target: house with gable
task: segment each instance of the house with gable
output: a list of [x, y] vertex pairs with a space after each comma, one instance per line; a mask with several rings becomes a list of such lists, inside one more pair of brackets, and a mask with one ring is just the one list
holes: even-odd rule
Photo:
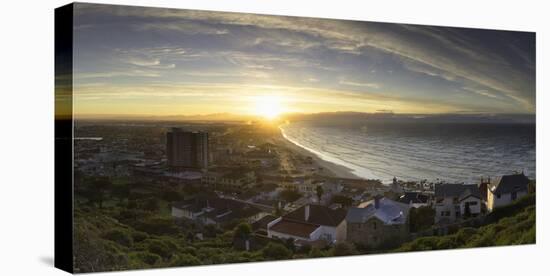
[[346, 211], [342, 209], [338, 209], [334, 210], [327, 207], [319, 205], [307, 204], [295, 210], [268, 223], [267, 227], [268, 237], [272, 238], [287, 239], [291, 238], [298, 242], [303, 243], [314, 242], [320, 240], [326, 241], [326, 243], [330, 244], [346, 240], [346, 225], [345, 221]]
[[357, 207], [350, 208], [347, 213], [346, 217], [347, 231], [347, 241], [371, 247], [376, 247], [389, 240], [403, 240], [407, 238], [409, 231], [409, 215], [410, 205], [399, 202], [380, 196], [376, 196], [375, 198], [369, 201], [362, 203]]
[[482, 210], [481, 206], [482, 202], [481, 194], [477, 184], [436, 184], [435, 189], [433, 208], [435, 209], [435, 223], [444, 224], [451, 223], [463, 218], [465, 216], [476, 216], [480, 214]]
[[491, 211], [498, 207], [507, 205], [511, 203], [515, 200], [524, 196], [527, 195], [528, 191], [529, 180], [523, 173], [502, 176], [495, 179], [491, 179], [490, 183], [487, 186], [487, 207], [488, 211]]

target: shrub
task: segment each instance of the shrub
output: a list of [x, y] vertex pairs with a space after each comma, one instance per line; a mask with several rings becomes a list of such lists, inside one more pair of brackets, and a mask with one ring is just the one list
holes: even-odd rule
[[292, 257], [292, 252], [284, 246], [280, 244], [276, 243], [271, 243], [270, 241], [267, 246], [262, 249], [262, 254], [265, 259], [272, 260], [277, 260], [288, 259]]
[[128, 231], [120, 229], [114, 229], [106, 232], [102, 235], [102, 238], [110, 240], [127, 247], [131, 247], [133, 244], [133, 239], [128, 232]]
[[342, 243], [337, 243], [334, 247], [332, 251], [332, 255], [335, 256], [345, 256], [354, 255], [358, 253], [354, 245], [350, 243], [344, 242], [340, 242]]
[[135, 231], [132, 233], [132, 237], [135, 242], [140, 242], [145, 240], [150, 237], [149, 236], [147, 233], [139, 231]]
[[145, 263], [149, 265], [155, 265], [159, 263], [160, 263], [162, 258], [157, 254], [152, 253], [148, 252], [138, 252], [134, 253], [131, 253], [130, 256], [133, 257], [134, 257]]
[[177, 245], [176, 245], [172, 242], [168, 241], [155, 239], [156, 240], [150, 240], [148, 243], [148, 247], [147, 247], [149, 252], [157, 254], [165, 259], [167, 259], [171, 257], [177, 250]]
[[183, 253], [185, 254], [181, 254], [173, 256], [170, 262], [171, 267], [172, 266], [187, 266], [200, 265], [201, 263], [199, 259], [194, 256], [187, 254]]

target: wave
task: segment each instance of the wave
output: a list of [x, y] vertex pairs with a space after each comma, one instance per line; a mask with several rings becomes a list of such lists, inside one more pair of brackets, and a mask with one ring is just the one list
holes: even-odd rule
[[280, 127], [283, 137], [294, 144], [311, 152], [323, 160], [347, 167], [357, 176], [370, 179], [380, 179], [384, 182], [388, 182], [395, 176], [407, 180], [444, 180], [450, 182], [469, 182], [476, 181], [482, 176], [496, 176], [522, 170], [531, 178], [535, 178], [535, 140], [534, 129], [520, 129], [504, 126], [481, 128], [477, 126], [470, 128], [466, 126], [433, 126], [432, 128], [409, 126], [405, 128], [388, 126], [378, 127], [368, 127], [368, 133], [359, 128], [318, 126], [298, 123], [293, 123]]

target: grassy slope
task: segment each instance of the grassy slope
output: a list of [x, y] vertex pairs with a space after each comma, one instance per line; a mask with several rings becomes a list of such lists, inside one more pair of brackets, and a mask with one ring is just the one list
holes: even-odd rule
[[466, 248], [492, 246], [527, 244], [532, 244], [536, 242], [536, 223], [535, 194], [530, 194], [510, 205], [502, 208], [497, 209], [487, 217], [488, 224], [479, 228], [463, 228], [453, 234], [444, 236], [434, 237], [424, 237], [418, 238], [413, 241], [404, 244], [395, 251], [400, 252], [460, 248]]

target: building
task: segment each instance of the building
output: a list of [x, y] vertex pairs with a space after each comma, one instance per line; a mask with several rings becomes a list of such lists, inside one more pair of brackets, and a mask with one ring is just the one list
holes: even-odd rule
[[454, 222], [466, 216], [476, 216], [480, 214], [482, 209], [482, 200], [480, 191], [477, 184], [439, 184], [435, 186], [434, 202], [433, 206], [435, 210], [435, 223], [440, 223], [442, 224]]
[[390, 191], [397, 194], [401, 194], [403, 192], [403, 188], [399, 183], [396, 177], [395, 176], [392, 180], [392, 184], [390, 186]]
[[253, 223], [268, 214], [260, 209], [252, 205], [242, 202], [234, 200], [209, 196], [205, 197], [199, 197], [179, 202], [173, 203], [171, 206], [171, 215], [175, 218], [192, 220], [204, 224], [220, 224], [243, 219], [250, 223]]
[[256, 185], [256, 176], [254, 171], [248, 169], [243, 167], [237, 168], [216, 168], [204, 173], [203, 176], [202, 183], [216, 189], [232, 190], [239, 191], [243, 191], [248, 189]]
[[412, 208], [417, 208], [425, 206], [429, 206], [430, 202], [430, 197], [429, 195], [418, 192], [405, 192], [404, 194], [399, 197], [397, 201], [405, 204], [409, 204]]
[[168, 164], [172, 169], [206, 169], [209, 163], [208, 140], [208, 133], [204, 132], [195, 132], [185, 131], [180, 128], [172, 128], [171, 131], [167, 132], [166, 149]]
[[325, 206], [308, 204], [270, 222], [267, 226], [268, 237], [273, 238], [277, 238], [285, 240], [290, 238], [295, 240], [298, 244], [313, 243], [317, 241], [322, 240], [329, 244], [345, 241], [346, 237], [346, 225], [345, 221], [346, 211], [342, 209], [333, 210]]
[[487, 208], [490, 212], [495, 208], [507, 205], [517, 199], [527, 195], [528, 191], [529, 180], [522, 171], [520, 174], [506, 175], [491, 180], [487, 187]]
[[381, 196], [378, 196], [373, 199], [363, 203], [356, 207], [349, 209], [346, 216], [347, 230], [347, 241], [359, 244], [369, 247], [377, 247], [385, 242], [405, 240], [409, 232], [409, 211], [411, 207], [407, 204], [397, 202]]

